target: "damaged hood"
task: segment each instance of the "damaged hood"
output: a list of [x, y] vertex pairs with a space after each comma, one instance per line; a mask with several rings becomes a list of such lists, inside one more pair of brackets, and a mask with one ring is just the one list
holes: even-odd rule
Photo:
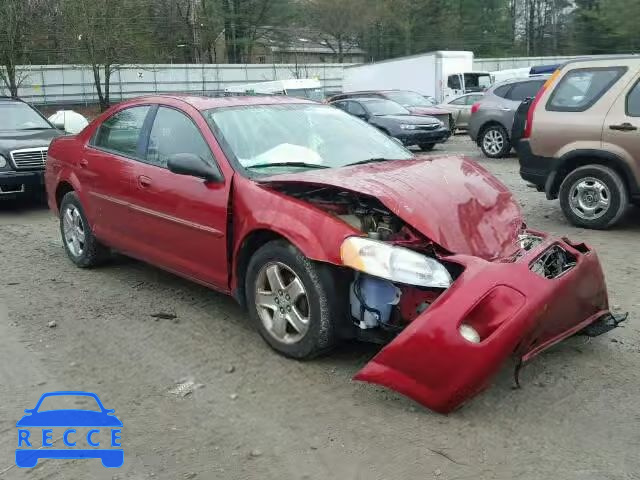
[[422, 234], [451, 253], [473, 255], [489, 260], [512, 253], [523, 221], [519, 207], [506, 187], [482, 167], [470, 160], [460, 156], [435, 157], [381, 162], [349, 167], [307, 171], [299, 173], [285, 174], [261, 179], [261, 183], [282, 184], [304, 184], [330, 186], [352, 191], [377, 198], [391, 211]]

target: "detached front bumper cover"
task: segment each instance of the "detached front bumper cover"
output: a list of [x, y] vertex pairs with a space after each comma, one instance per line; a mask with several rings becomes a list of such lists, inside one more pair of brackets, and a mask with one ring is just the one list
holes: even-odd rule
[[[544, 350], [570, 336], [582, 332], [589, 334], [603, 333], [617, 326], [623, 320], [609, 313], [605, 281], [596, 253], [584, 245], [576, 245], [540, 234], [543, 242], [511, 259], [489, 262], [476, 257], [461, 255], [450, 256], [447, 260], [462, 265], [464, 270], [451, 287], [383, 349], [356, 375], [355, 379], [380, 384], [401, 392], [433, 410], [443, 413], [452, 411], [488, 387], [492, 378], [511, 355], [525, 363]], [[552, 279], [531, 270], [550, 249], [558, 248], [569, 254], [572, 264]], [[462, 323], [471, 325], [480, 332], [481, 342], [469, 343], [458, 332]]]

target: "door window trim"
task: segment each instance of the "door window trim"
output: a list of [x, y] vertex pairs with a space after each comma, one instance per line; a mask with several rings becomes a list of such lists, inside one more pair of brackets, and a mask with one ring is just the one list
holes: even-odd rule
[[157, 104], [135, 104], [137, 105], [128, 106], [115, 112], [103, 121], [101, 123], [91, 136], [86, 145], [86, 147], [94, 150], [119, 156], [130, 160], [139, 161], [141, 160], [134, 156], [128, 155], [122, 152], [99, 146], [95, 144], [96, 139], [104, 123], [120, 113], [130, 109], [144, 107], [150, 107], [146, 115], [141, 128], [136, 148], [136, 153], [140, 154], [142, 143], [142, 139], [146, 136], [145, 127], [147, 126], [147, 122], [150, 116], [157, 107]]
[[210, 152], [213, 165], [205, 159], [203, 160], [218, 171], [222, 180], [216, 183], [224, 183], [225, 179], [216, 157], [208, 141], [207, 141], [200, 128], [189, 114], [180, 108], [164, 104], [154, 104], [155, 108], [153, 111], [153, 115], [148, 117], [149, 121], [148, 125], [145, 124], [142, 132], [144, 132], [144, 140], [142, 143], [144, 146], [144, 152], [143, 159], [132, 159], [149, 166], [160, 168], [164, 170], [169, 170], [167, 167], [154, 164], [147, 161], [147, 156], [149, 148], [150, 135], [154, 125], [159, 110], [162, 108], [170, 109], [176, 111], [188, 119], [192, 124], [206, 145]]
[[[563, 112], [583, 112], [589, 109], [611, 90], [611, 89], [628, 71], [628, 66], [608, 66], [606, 67], [589, 67], [577, 68], [567, 71], [553, 89], [549, 98], [546, 103], [545, 107], [546, 111]], [[610, 81], [598, 96], [596, 96], [583, 106], [579, 107], [560, 107], [552, 105], [559, 88], [569, 75], [575, 72], [595, 72], [598, 71], [614, 71], [618, 72], [617, 77]]]
[[632, 87], [628, 90], [625, 96], [625, 112], [626, 116], [634, 118], [636, 118], [640, 117], [640, 111], [636, 114], [631, 114], [629, 111], [629, 98], [631, 94], [636, 88], [636, 87], [640, 87], [640, 78], [638, 78], [634, 83]]

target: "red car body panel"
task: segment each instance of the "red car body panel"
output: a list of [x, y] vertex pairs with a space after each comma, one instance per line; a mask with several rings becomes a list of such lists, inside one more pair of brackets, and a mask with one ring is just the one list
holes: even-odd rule
[[425, 236], [450, 252], [473, 255], [488, 259], [496, 258], [512, 253], [523, 222], [521, 213], [510, 192], [484, 169], [477, 164], [461, 157], [446, 156], [407, 161], [385, 162], [338, 169], [308, 171], [296, 174], [285, 174], [272, 177], [271, 181], [278, 183], [290, 182], [329, 185], [369, 195], [377, 198], [394, 213]]
[[[390, 343], [379, 352], [354, 378], [360, 380], [380, 384], [401, 392], [433, 410], [443, 413], [452, 411], [487, 387], [492, 378], [508, 357], [514, 354], [526, 361], [544, 349], [575, 333], [606, 314], [608, 307], [604, 278], [595, 252], [580, 253], [567, 244], [554, 239], [549, 239], [515, 263], [487, 262], [476, 257], [454, 256], [447, 259], [464, 265], [465, 270], [452, 286]], [[578, 258], [577, 266], [557, 279], [547, 279], [530, 272], [528, 264], [552, 244], [558, 242]], [[458, 330], [460, 324], [481, 317], [496, 323], [492, 332], [477, 345], [464, 340]]]
[[[482, 167], [461, 157], [443, 157], [379, 163], [274, 176], [257, 181], [237, 174], [199, 110], [219, 107], [252, 104], [307, 103], [303, 100], [278, 97], [220, 98], [179, 97], [149, 97], [128, 101], [110, 109], [78, 135], [58, 138], [50, 145], [45, 177], [49, 206], [57, 214], [59, 188], [74, 189], [96, 236], [107, 245], [218, 290], [229, 292], [239, 289], [239, 258], [251, 235], [267, 232], [287, 239], [312, 260], [341, 265], [340, 247], [345, 238], [363, 233], [315, 205], [282, 192], [292, 184], [328, 186], [374, 197], [434, 246], [438, 256], [461, 266], [462, 273], [425, 311], [414, 316], [408, 326], [356, 375], [356, 379], [386, 385], [439, 412], [451, 411], [485, 388], [507, 357], [514, 354], [525, 361], [551, 345], [600, 318], [608, 309], [605, 283], [595, 251], [541, 235], [545, 242], [522, 254], [517, 241], [523, 225], [520, 210], [508, 190]], [[214, 153], [223, 181], [214, 182], [173, 174], [167, 170], [90, 146], [89, 142], [102, 121], [126, 107], [158, 104], [180, 110], [193, 120]], [[531, 272], [530, 265], [541, 253], [556, 244], [576, 258], [576, 265], [558, 278], [548, 279]], [[463, 340], [458, 329], [463, 322], [475, 326], [483, 338], [479, 345]], [[514, 262], [513, 253], [522, 255]]]

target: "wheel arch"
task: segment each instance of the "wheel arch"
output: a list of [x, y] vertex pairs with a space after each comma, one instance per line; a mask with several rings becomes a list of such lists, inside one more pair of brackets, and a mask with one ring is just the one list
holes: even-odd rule
[[630, 196], [634, 197], [640, 193], [638, 183], [629, 165], [622, 159], [618, 156], [609, 152], [598, 150], [584, 149], [586, 150], [577, 150], [566, 154], [560, 158], [554, 170], [548, 179], [545, 188], [547, 198], [554, 199], [558, 197], [561, 184], [568, 175], [577, 168], [593, 164], [607, 166], [619, 174]]
[[59, 211], [62, 200], [66, 194], [75, 190], [74, 186], [70, 182], [66, 181], [62, 181], [57, 185], [55, 193], [55, 205], [57, 210]]
[[236, 286], [233, 290], [233, 295], [236, 300], [243, 308], [246, 307], [245, 287], [244, 283], [249, 262], [254, 252], [255, 252], [264, 245], [272, 241], [279, 240], [283, 240], [291, 243], [291, 241], [283, 235], [273, 230], [267, 229], [259, 229], [249, 232], [240, 243], [234, 255], [235, 263], [232, 267], [233, 280], [232, 284]]

